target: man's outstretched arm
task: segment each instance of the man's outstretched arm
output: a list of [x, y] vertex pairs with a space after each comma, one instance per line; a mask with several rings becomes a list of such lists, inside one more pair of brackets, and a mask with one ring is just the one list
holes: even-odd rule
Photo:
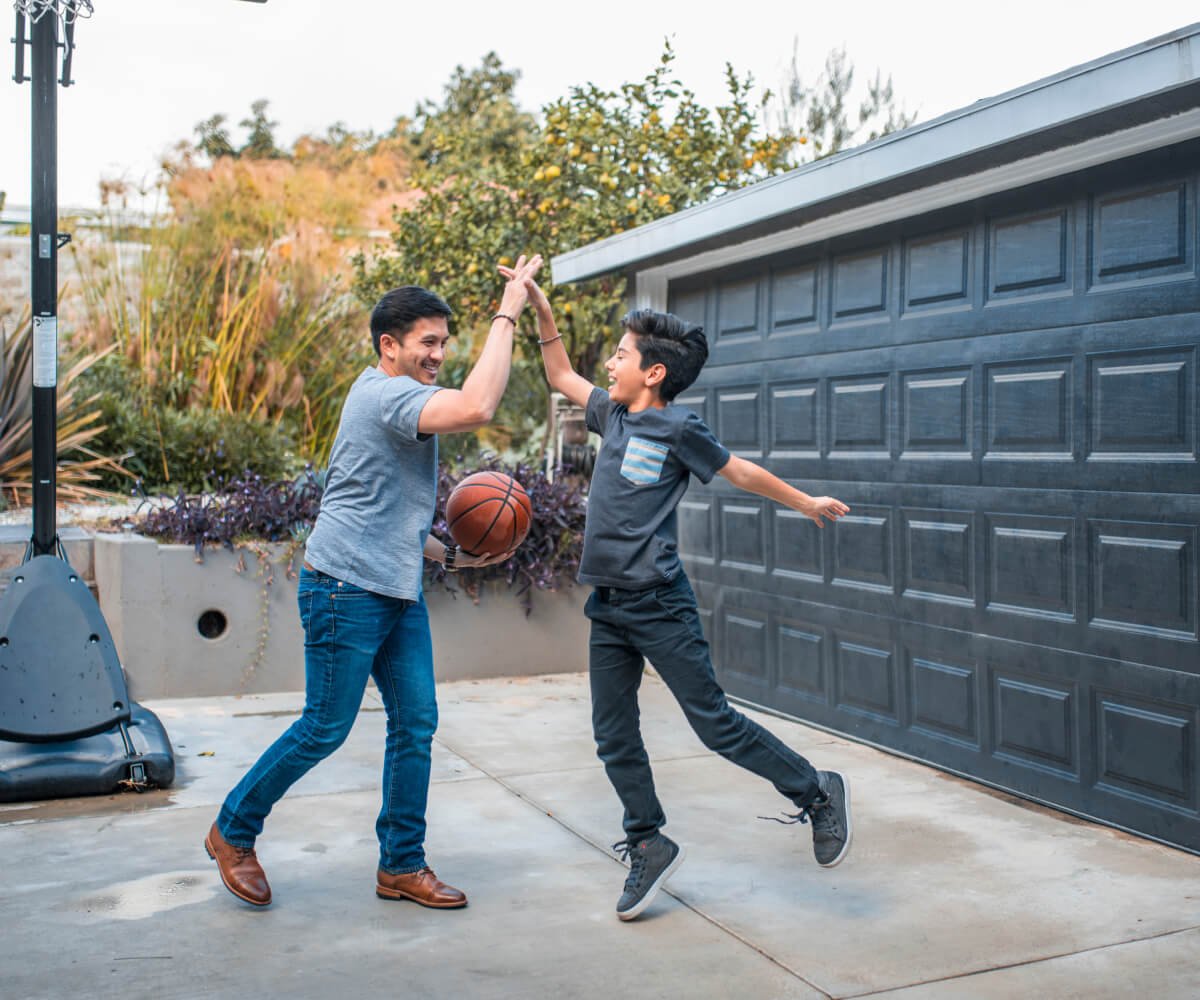
[[521, 256], [514, 270], [502, 269], [510, 278], [506, 284], [497, 317], [493, 319], [489, 333], [480, 357], [467, 376], [460, 390], [444, 389], [432, 395], [422, 409], [418, 423], [420, 433], [452, 433], [473, 430], [490, 422], [502, 397], [509, 378], [516, 322], [527, 301], [525, 279], [532, 279], [542, 264], [542, 256], [536, 255], [527, 261]]

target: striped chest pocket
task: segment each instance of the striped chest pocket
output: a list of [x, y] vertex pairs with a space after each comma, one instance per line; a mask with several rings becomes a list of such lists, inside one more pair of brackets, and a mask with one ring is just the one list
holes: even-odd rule
[[649, 485], [658, 481], [669, 450], [665, 445], [632, 435], [627, 443], [620, 471], [623, 477], [637, 485]]

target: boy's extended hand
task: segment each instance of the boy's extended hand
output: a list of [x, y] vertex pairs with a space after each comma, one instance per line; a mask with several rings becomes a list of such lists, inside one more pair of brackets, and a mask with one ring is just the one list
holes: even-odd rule
[[824, 517], [833, 522], [848, 513], [850, 508], [844, 503], [832, 497], [823, 496], [821, 497], [810, 497], [807, 506], [803, 513], [810, 517], [818, 526], [822, 526]]

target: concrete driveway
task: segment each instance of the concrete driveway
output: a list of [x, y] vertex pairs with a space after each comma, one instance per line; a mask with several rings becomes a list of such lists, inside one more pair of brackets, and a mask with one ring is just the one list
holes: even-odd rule
[[258, 848], [276, 897], [267, 910], [252, 909], [225, 892], [201, 842], [228, 787], [300, 710], [301, 694], [152, 702], [177, 747], [177, 787], [154, 793], [0, 806], [0, 998], [191, 997], [671, 998], [950, 997], [1194, 997], [1200, 994], [1200, 858], [1031, 805], [802, 725], [750, 713], [818, 765], [842, 769], [851, 783], [856, 839], [845, 863], [824, 871], [812, 861], [810, 828], [761, 821], [787, 805], [769, 785], [707, 752], [692, 735], [665, 687], [651, 674], [643, 687], [643, 722], [672, 836], [688, 847], [688, 859], [641, 920], [623, 925], [612, 912], [625, 875], [608, 846], [621, 837], [620, 811], [591, 746], [586, 676], [549, 676], [443, 684], [426, 847], [434, 870], [471, 896], [466, 911], [435, 911], [374, 897], [375, 823], [384, 719], [373, 687], [346, 747], [297, 785], [272, 814]]

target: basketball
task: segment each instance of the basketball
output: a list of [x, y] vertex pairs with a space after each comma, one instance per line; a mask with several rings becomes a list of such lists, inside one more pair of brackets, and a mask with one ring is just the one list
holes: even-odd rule
[[468, 475], [454, 487], [447, 500], [445, 513], [448, 529], [455, 543], [470, 555], [499, 554], [515, 548], [526, 538], [532, 519], [532, 505], [528, 494], [521, 484], [504, 472], [484, 471]]

